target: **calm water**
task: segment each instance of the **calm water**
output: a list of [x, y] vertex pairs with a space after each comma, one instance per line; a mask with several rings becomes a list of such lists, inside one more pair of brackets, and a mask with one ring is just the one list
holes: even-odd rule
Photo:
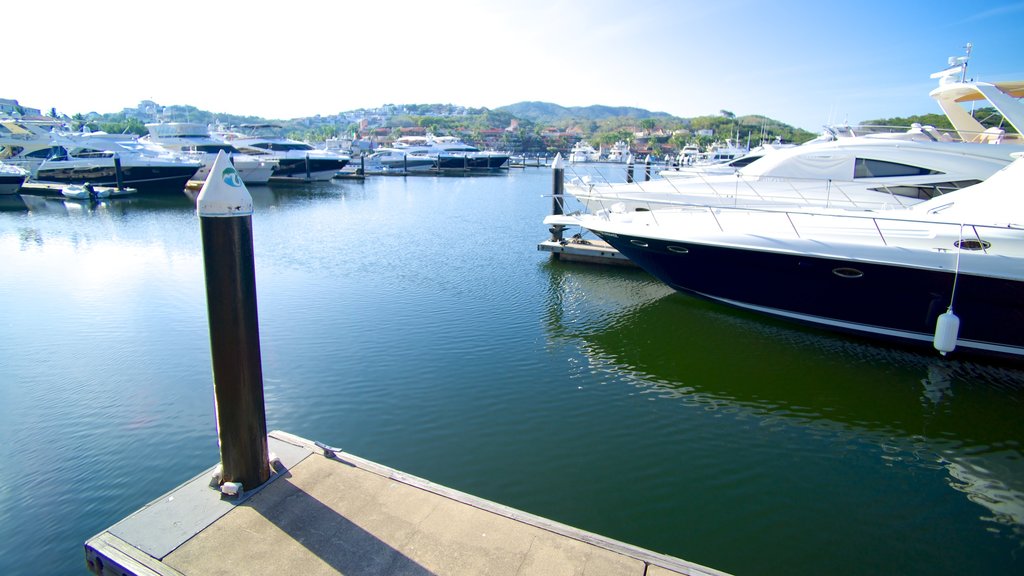
[[[535, 246], [547, 234], [541, 220], [550, 209], [550, 172], [529, 168], [493, 178], [381, 178], [300, 186], [251, 187], [268, 426], [305, 436], [455, 488], [624, 541], [739, 574], [1024, 574], [1024, 368], [976, 364], [879, 346], [783, 324], [676, 294], [640, 272], [554, 263]], [[182, 200], [122, 200], [90, 208], [54, 200], [35, 202], [30, 212], [0, 212], [0, 460], [7, 469], [0, 487], [0, 574], [84, 574], [83, 541], [216, 462], [217, 452], [200, 236], [193, 205]]]

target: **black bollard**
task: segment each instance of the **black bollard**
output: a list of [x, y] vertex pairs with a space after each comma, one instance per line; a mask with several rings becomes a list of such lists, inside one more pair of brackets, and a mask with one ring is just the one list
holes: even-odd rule
[[115, 177], [116, 185], [118, 190], [122, 190], [124, 188], [123, 183], [123, 179], [122, 168], [119, 156], [117, 153], [113, 153], [113, 160], [115, 172]]
[[306, 152], [305, 159], [305, 178], [307, 182], [312, 180], [311, 175], [311, 171], [309, 154]]
[[633, 162], [633, 157], [631, 153], [627, 158], [626, 179], [626, 183], [633, 183], [633, 173], [634, 169]]
[[[552, 164], [552, 215], [561, 215], [564, 213], [563, 206], [564, 182], [564, 165], [560, 154], [555, 156], [555, 159]], [[550, 228], [551, 236], [551, 241], [560, 243], [563, 239], [563, 234], [564, 226], [556, 224]], [[557, 251], [554, 256], [558, 257]]]
[[649, 154], [645, 160], [645, 176], [644, 180], [648, 182], [651, 178], [651, 158]]
[[360, 166], [358, 174], [360, 176], [364, 176], [365, 174], [365, 154], [361, 154], [360, 157]]
[[252, 229], [252, 199], [234, 168], [220, 152], [197, 199], [197, 210], [200, 220], [204, 259], [218, 434], [222, 469], [221, 483], [240, 483], [244, 489], [253, 489], [268, 481], [270, 474], [258, 323]]

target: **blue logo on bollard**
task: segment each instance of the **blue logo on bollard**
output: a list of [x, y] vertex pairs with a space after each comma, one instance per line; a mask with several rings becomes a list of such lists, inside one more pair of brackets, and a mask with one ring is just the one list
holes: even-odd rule
[[223, 181], [230, 186], [235, 187], [241, 187], [243, 184], [241, 179], [235, 168], [231, 167], [223, 169], [222, 175]]

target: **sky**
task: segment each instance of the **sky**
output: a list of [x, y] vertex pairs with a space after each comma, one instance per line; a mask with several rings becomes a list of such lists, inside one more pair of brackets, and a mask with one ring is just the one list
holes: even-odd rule
[[947, 58], [962, 55], [968, 41], [974, 45], [967, 76], [988, 81], [1024, 79], [1024, 0], [1000, 1], [832, 0], [650, 0], [636, 3], [600, 0], [387, 0], [383, 1], [145, 0], [47, 0], [35, 15], [5, 23], [6, 69], [0, 84], [0, 98], [14, 98], [25, 106], [65, 113], [117, 112], [149, 99], [161, 105], [192, 105], [207, 111], [281, 119], [330, 114], [388, 104], [450, 104], [491, 109], [523, 101], [544, 101], [566, 106], [630, 106], [686, 117], [732, 112], [738, 115], [759, 114], [814, 132], [827, 124], [941, 112], [927, 94], [937, 84], [929, 75], [947, 67]]

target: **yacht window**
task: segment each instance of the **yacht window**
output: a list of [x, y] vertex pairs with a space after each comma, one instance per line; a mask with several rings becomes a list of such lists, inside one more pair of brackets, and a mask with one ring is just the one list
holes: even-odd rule
[[[31, 152], [25, 155], [25, 157], [32, 158], [39, 158], [44, 159], [49, 158], [55, 150], [47, 148], [49, 149], [42, 149]], [[63, 149], [58, 149], [58, 154], [63, 154]]]
[[0, 158], [11, 158], [17, 156], [23, 152], [24, 148], [20, 146], [0, 146]]
[[919, 176], [926, 175], [941, 174], [941, 172], [921, 167], [892, 162], [862, 158], [856, 158], [855, 164], [854, 178], [888, 177], [907, 176]]
[[74, 156], [78, 158], [96, 158], [113, 157], [113, 152], [91, 149], [84, 148], [75, 151]]
[[209, 144], [207, 145], [197, 145], [194, 147], [197, 152], [216, 153], [220, 151], [223, 151], [228, 154], [237, 152], [233, 146], [224, 144], [219, 145], [215, 144]]
[[741, 168], [746, 166], [759, 159], [760, 156], [755, 155], [753, 156], [744, 156], [730, 162], [729, 166], [736, 168]]
[[924, 200], [930, 199], [952, 191], [970, 186], [979, 183], [981, 180], [964, 180], [914, 185], [884, 186], [872, 189], [874, 190], [889, 193], [896, 195]]
[[296, 151], [294, 150], [302, 151], [313, 150], [312, 146], [302, 143], [279, 143], [274, 142], [270, 143], [267, 149], [277, 151]]

